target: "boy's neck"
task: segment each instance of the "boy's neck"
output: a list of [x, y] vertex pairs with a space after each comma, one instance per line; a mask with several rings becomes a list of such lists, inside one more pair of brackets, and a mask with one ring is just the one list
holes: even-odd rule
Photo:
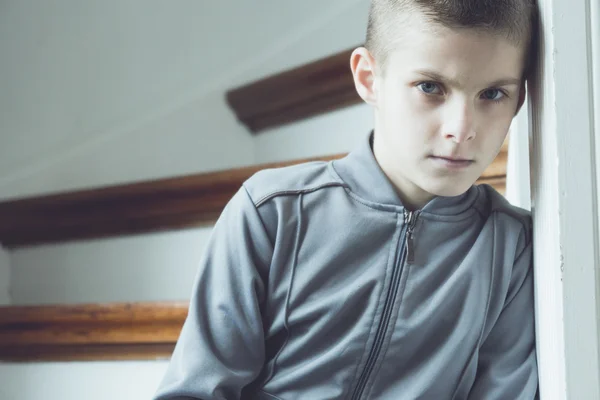
[[405, 208], [411, 211], [422, 209], [426, 204], [436, 197], [436, 196], [426, 192], [419, 188], [414, 184], [399, 174], [394, 173], [389, 166], [392, 160], [388, 160], [384, 151], [377, 141], [375, 134], [372, 134], [370, 144], [376, 161], [394, 188]]

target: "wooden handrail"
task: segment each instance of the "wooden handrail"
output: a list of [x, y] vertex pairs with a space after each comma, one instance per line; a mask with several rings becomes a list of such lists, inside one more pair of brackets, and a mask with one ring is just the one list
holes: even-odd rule
[[285, 71], [228, 91], [226, 97], [228, 103], [235, 113], [239, 121], [245, 125], [253, 134], [264, 130], [359, 103], [362, 101], [356, 91], [350, 67], [350, 58], [353, 48], [290, 70]]
[[20, 306], [0, 307], [0, 361], [46, 361], [69, 360], [134, 360], [167, 358], [171, 355], [187, 315], [188, 303], [130, 303], [46, 306]]
[[[213, 223], [218, 217], [226, 204], [246, 179], [259, 170], [296, 164], [308, 161], [337, 159], [345, 154], [259, 165], [216, 172], [124, 185], [9, 201], [0, 204], [0, 243], [8, 248], [68, 241], [192, 227]], [[504, 147], [493, 164], [489, 166], [478, 182], [490, 184], [504, 193], [507, 152]]]
[[214, 222], [226, 204], [246, 179], [262, 169], [286, 166], [308, 161], [336, 159], [344, 155], [340, 154], [330, 156], [251, 166], [222, 171], [129, 184], [15, 200], [0, 203], [0, 243], [9, 248], [48, 243], [122, 235], [192, 227]]

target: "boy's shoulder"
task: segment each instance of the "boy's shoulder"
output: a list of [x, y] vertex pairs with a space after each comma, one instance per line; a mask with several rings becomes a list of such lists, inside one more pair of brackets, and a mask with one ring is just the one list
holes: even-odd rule
[[[246, 180], [243, 185], [255, 206], [259, 207], [266, 202], [276, 197], [308, 193], [331, 187], [344, 187], [348, 185], [332, 170], [332, 161], [312, 161], [285, 167], [270, 168], [259, 171]], [[532, 227], [531, 212], [511, 204], [506, 198], [490, 185], [482, 184], [478, 186], [479, 192], [477, 206], [483, 214], [490, 216], [495, 214], [499, 220], [507, 223], [506, 229], [513, 232], [516, 230], [524, 231], [528, 243], [531, 237]]]
[[337, 176], [331, 172], [331, 161], [312, 161], [285, 167], [270, 168], [259, 171], [253, 175], [242, 184], [257, 207], [272, 198], [283, 195], [290, 195], [311, 192], [327, 187], [344, 186], [344, 184]]
[[527, 237], [527, 241], [529, 241], [531, 237], [532, 227], [532, 221], [531, 212], [527, 210], [511, 204], [508, 199], [491, 186], [486, 184], [482, 184], [477, 186], [483, 193], [489, 214], [497, 214], [500, 218], [518, 226], [522, 227]]

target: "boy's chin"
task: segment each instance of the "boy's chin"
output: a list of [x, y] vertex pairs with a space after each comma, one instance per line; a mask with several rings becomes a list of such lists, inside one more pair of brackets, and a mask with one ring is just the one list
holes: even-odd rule
[[428, 192], [436, 196], [445, 197], [454, 197], [462, 195], [470, 189], [474, 182], [463, 182], [461, 183], [457, 183], [441, 185], [435, 185], [435, 187], [430, 187]]

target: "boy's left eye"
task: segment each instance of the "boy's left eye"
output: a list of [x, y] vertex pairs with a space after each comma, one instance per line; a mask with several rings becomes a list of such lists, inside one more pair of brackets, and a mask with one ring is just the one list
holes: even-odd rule
[[501, 90], [497, 89], [489, 89], [485, 91], [484, 91], [482, 95], [483, 98], [487, 100], [498, 100], [502, 99], [505, 95], [504, 94]]

